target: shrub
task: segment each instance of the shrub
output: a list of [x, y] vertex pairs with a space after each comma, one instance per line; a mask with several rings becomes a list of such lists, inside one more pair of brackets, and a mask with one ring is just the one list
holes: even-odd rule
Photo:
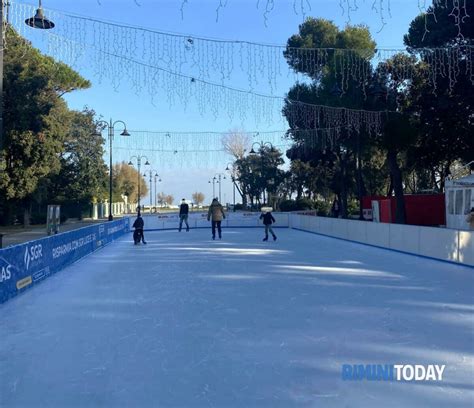
[[302, 198], [304, 199], [294, 200], [285, 200], [280, 203], [280, 209], [282, 212], [299, 211], [311, 210], [315, 208], [314, 203], [314, 202], [306, 198]]

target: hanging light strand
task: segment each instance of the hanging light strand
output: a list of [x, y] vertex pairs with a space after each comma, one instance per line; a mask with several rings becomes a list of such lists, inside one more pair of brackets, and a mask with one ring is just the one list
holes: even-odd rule
[[[291, 70], [286, 63], [283, 54], [289, 59], [296, 61], [307, 73], [315, 72], [332, 63], [342, 91], [346, 91], [350, 80], [358, 83], [364, 90], [368, 85], [370, 74], [369, 63], [376, 64], [405, 50], [401, 48], [380, 48], [373, 50], [322, 48], [293, 48], [280, 45], [200, 37], [154, 30], [135, 26], [115, 23], [51, 10], [46, 10], [53, 20], [62, 21], [55, 29], [56, 35], [67, 40], [71, 44], [80, 44], [84, 48], [94, 47], [114, 55], [141, 61], [152, 66], [166, 66], [173, 72], [182, 73], [208, 80], [218, 78], [221, 84], [234, 83], [241, 73], [245, 75], [250, 89], [264, 88], [269, 89], [271, 94], [275, 93], [282, 80], [287, 81], [288, 74], [298, 78], [298, 73]], [[460, 43], [449, 47], [416, 49], [418, 55], [430, 55], [431, 60], [427, 70], [427, 77], [435, 89], [441, 77], [450, 77], [450, 87], [455, 85], [460, 72], [452, 62], [456, 58], [465, 60], [471, 79], [474, 83], [472, 53], [473, 44]], [[23, 24], [24, 18], [34, 12], [33, 6], [13, 1], [11, 7], [12, 25], [24, 36], [31, 35], [31, 30]], [[402, 66], [395, 68], [402, 73], [408, 74], [410, 79], [413, 74], [411, 66]], [[75, 46], [68, 52], [75, 52], [79, 47]], [[55, 52], [68, 53], [67, 49]], [[357, 7], [354, 1], [352, 8]], [[459, 4], [464, 0], [456, 0]]]
[[[217, 163], [224, 163], [229, 161], [229, 152], [224, 148], [223, 140], [226, 136], [236, 134], [248, 136], [249, 141], [263, 138], [276, 148], [283, 152], [295, 145], [308, 150], [316, 148], [325, 149], [333, 149], [337, 144], [344, 128], [317, 128], [315, 129], [300, 129], [265, 131], [242, 131], [220, 132], [215, 131], [193, 132], [130, 130], [132, 137], [128, 138], [117, 138], [114, 145], [114, 156], [117, 161], [127, 161], [129, 156], [138, 151], [146, 152], [148, 158], [162, 167], [174, 168], [193, 167], [199, 168], [215, 167]], [[108, 153], [108, 146], [104, 146], [106, 156]]]

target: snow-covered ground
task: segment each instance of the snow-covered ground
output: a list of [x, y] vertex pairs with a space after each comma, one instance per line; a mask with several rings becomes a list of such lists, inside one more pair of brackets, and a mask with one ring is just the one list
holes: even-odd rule
[[[156, 232], [146, 234], [148, 246], [134, 246], [127, 237], [75, 264], [0, 307], [0, 407], [398, 407], [472, 407], [474, 395], [474, 269], [419, 258], [286, 229], [277, 230], [278, 242], [261, 242], [262, 230], [251, 229], [224, 230], [223, 241], [211, 241], [209, 230]], [[443, 382], [398, 382], [342, 381], [341, 364], [373, 364], [446, 364]]]

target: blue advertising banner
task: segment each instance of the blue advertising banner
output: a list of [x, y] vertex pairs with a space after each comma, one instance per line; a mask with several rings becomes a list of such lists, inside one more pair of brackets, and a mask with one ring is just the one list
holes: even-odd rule
[[91, 226], [14, 246], [0, 250], [0, 304], [50, 275], [55, 273], [85, 256], [104, 246], [130, 231], [130, 223], [128, 218], [115, 221]]

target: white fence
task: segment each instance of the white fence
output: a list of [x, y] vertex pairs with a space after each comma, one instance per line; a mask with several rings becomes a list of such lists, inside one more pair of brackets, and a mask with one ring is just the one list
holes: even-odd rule
[[438, 259], [448, 261], [462, 263], [467, 265], [474, 266], [474, 232], [450, 229], [368, 222], [318, 217], [295, 214], [290, 215], [290, 227], [293, 228], [380, 247]]
[[[395, 250], [422, 256], [474, 266], [474, 232], [450, 229], [403, 225], [320, 217], [290, 213], [273, 213], [276, 222], [275, 227], [293, 228], [388, 249]], [[227, 212], [222, 227], [243, 228], [261, 227], [260, 213]], [[144, 214], [145, 230], [154, 230], [177, 229], [179, 225], [179, 217], [177, 213], [170, 213], [166, 214]], [[191, 228], [209, 228], [211, 223], [207, 221], [207, 212], [189, 213], [188, 222]]]
[[[226, 217], [222, 222], [222, 227], [249, 228], [262, 226], [262, 221], [259, 219], [260, 213], [226, 212]], [[144, 214], [145, 228], [147, 230], [177, 229], [179, 225], [179, 217], [177, 213], [170, 213], [166, 214]], [[188, 222], [191, 228], [203, 228], [210, 227], [210, 223], [207, 219], [207, 212], [198, 212], [194, 213], [189, 213]], [[289, 213], [272, 213], [276, 221], [275, 227], [289, 227]]]
[[[109, 215], [109, 203], [97, 203], [92, 205], [92, 218], [96, 220], [98, 219], [107, 218]], [[131, 213], [137, 206], [133, 204], [127, 204], [123, 202], [119, 202], [117, 203], [112, 203], [112, 214], [115, 216], [127, 214]]]

